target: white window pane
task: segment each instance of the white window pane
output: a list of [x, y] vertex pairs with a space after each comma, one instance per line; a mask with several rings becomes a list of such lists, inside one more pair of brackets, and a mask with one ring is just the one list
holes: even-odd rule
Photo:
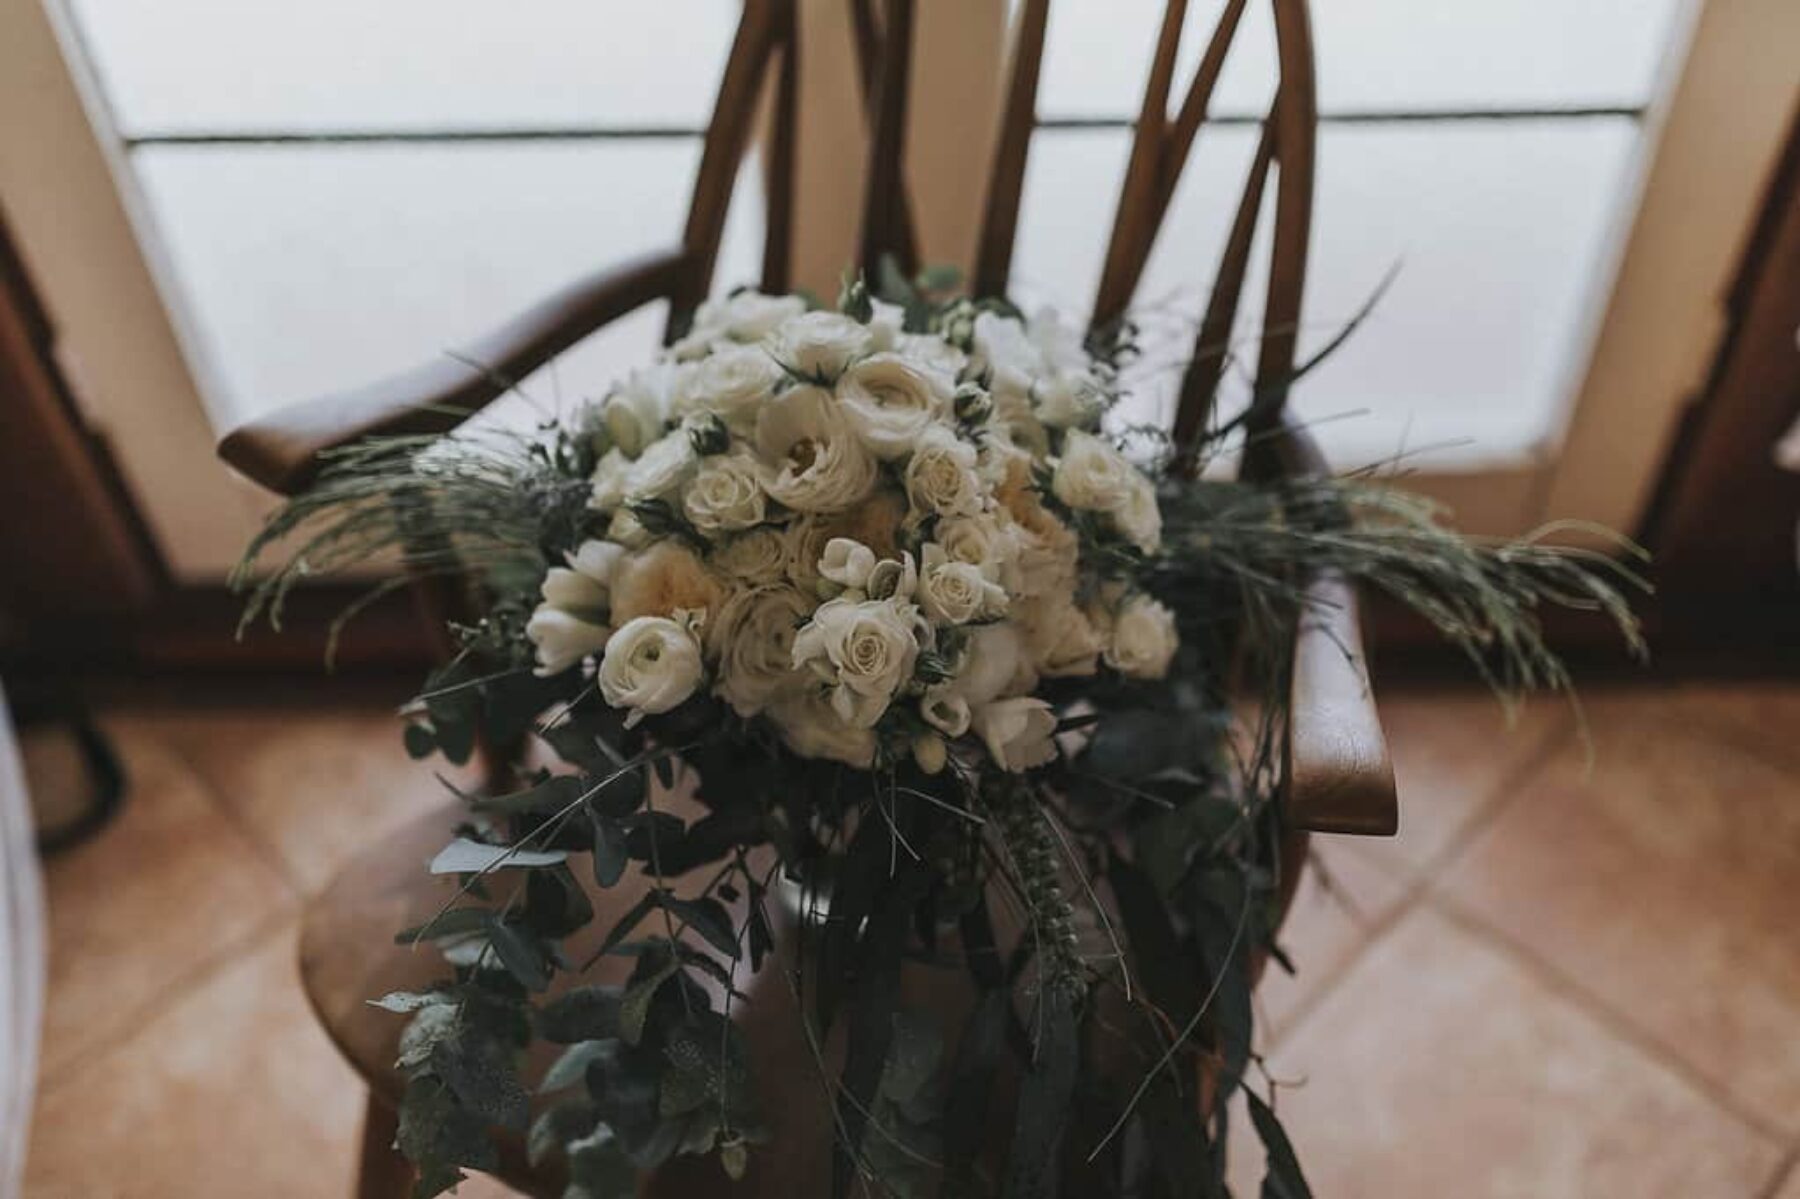
[[418, 129], [530, 126], [703, 124], [708, 117], [741, 6], [731, 0], [661, 0], [651, 5], [587, 0], [180, 0], [71, 0], [82, 30], [126, 134], [217, 130]]
[[[1595, 286], [1637, 133], [1634, 123], [1618, 119], [1337, 126], [1323, 130], [1301, 354], [1320, 347], [1357, 311], [1393, 265], [1400, 273], [1369, 321], [1295, 392], [1296, 411], [1323, 423], [1318, 431], [1335, 462], [1355, 466], [1411, 449], [1438, 463], [1514, 457], [1542, 443], [1556, 428], [1586, 307]], [[1146, 355], [1134, 412], [1164, 418], [1209, 287], [1254, 144], [1254, 130], [1225, 127], [1203, 135], [1151, 260], [1138, 299], [1147, 320]], [[1090, 308], [1126, 148], [1121, 131], [1048, 132], [1034, 144], [1023, 209], [1016, 291], [1029, 302], [1047, 301], [1082, 313]], [[1253, 361], [1266, 264], [1266, 239], [1257, 249], [1238, 334], [1239, 356]], [[1242, 402], [1245, 386], [1233, 379], [1224, 403]]]
[[[1640, 106], [1649, 99], [1659, 60], [1680, 4], [1676, 0], [1340, 0], [1312, 5], [1320, 109], [1332, 111], [1571, 106]], [[1040, 113], [1045, 116], [1116, 116], [1136, 114], [1165, 5], [1159, 0], [1052, 4], [1041, 87]], [[1276, 74], [1269, 4], [1251, 0], [1214, 100], [1214, 113], [1260, 113], [1267, 108]], [[1223, 6], [1222, 0], [1201, 0], [1190, 5], [1173, 92], [1178, 98], [1191, 76]]]
[[[223, 429], [288, 402], [369, 381], [451, 350], [589, 270], [677, 244], [700, 148], [696, 140], [650, 142], [317, 147], [145, 147], [134, 155], [212, 379], [215, 423]], [[637, 314], [568, 356], [529, 389], [545, 403], [594, 395], [619, 373], [647, 361], [661, 335], [661, 311]], [[754, 281], [760, 261], [761, 204], [752, 161], [741, 178], [715, 278], [719, 288]]]

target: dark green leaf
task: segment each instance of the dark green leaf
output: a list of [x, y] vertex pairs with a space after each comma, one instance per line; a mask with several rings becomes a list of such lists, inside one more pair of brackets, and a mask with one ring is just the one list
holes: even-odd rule
[[1247, 1086], [1244, 1091], [1252, 1122], [1265, 1148], [1267, 1155], [1267, 1170], [1261, 1192], [1263, 1199], [1310, 1199], [1311, 1194], [1288, 1136], [1271, 1108]]
[[598, 1115], [592, 1101], [583, 1096], [562, 1101], [546, 1109], [533, 1121], [527, 1140], [528, 1161], [535, 1167], [540, 1165], [567, 1143], [591, 1135]]
[[449, 908], [423, 924], [404, 930], [396, 935], [395, 941], [399, 944], [409, 944], [422, 940], [465, 935], [487, 929], [496, 914], [491, 909], [474, 907]]
[[619, 1016], [621, 1036], [627, 1043], [635, 1046], [641, 1041], [647, 1019], [657, 992], [665, 982], [680, 971], [681, 965], [677, 959], [670, 957], [667, 961], [643, 977], [635, 979], [627, 986], [621, 999]]
[[616, 922], [590, 960], [590, 964], [614, 949], [627, 939], [657, 903], [658, 890], [652, 889], [640, 897]]
[[683, 921], [718, 951], [735, 961], [739, 954], [737, 936], [729, 912], [718, 900], [710, 896], [704, 896], [694, 899], [681, 899], [666, 891], [657, 891], [661, 904], [678, 919]]
[[437, 749], [437, 742], [430, 727], [422, 722], [414, 722], [406, 725], [403, 734], [403, 740], [406, 751], [413, 760], [420, 760], [428, 757]]
[[613, 1051], [619, 1042], [611, 1040], [590, 1040], [568, 1046], [546, 1071], [538, 1087], [539, 1093], [549, 1093], [564, 1089], [584, 1080], [589, 1066], [601, 1057]]
[[593, 832], [593, 872], [597, 884], [606, 889], [614, 886], [622, 876], [629, 861], [627, 840], [625, 830], [611, 819], [590, 808], [589, 816]]
[[[498, 1155], [481, 1118], [462, 1107], [446, 1083], [435, 1077], [423, 1077], [409, 1082], [400, 1104], [397, 1141], [402, 1153], [429, 1177], [456, 1174], [455, 1166], [492, 1170], [498, 1166]], [[426, 1190], [426, 1196], [440, 1192]]]
[[521, 985], [534, 992], [541, 992], [549, 986], [549, 972], [543, 953], [520, 928], [495, 919], [488, 929], [489, 942], [501, 964]]
[[1061, 1172], [1061, 1141], [1069, 1117], [1080, 1056], [1080, 1048], [1074, 1000], [1064, 989], [1052, 987], [1041, 994], [1031, 1023], [1039, 1032], [1031, 1065], [1021, 1081], [1014, 1137], [1009, 1157], [1005, 1196], [1009, 1199], [1054, 1199]]
[[966, 1021], [949, 1074], [944, 1122], [944, 1173], [946, 1194], [965, 1194], [974, 1186], [976, 1162], [984, 1145], [988, 1124], [987, 1116], [1010, 1013], [1010, 996], [1005, 989], [997, 987], [986, 991]]
[[472, 805], [476, 810], [497, 814], [555, 815], [565, 809], [585, 792], [587, 785], [580, 777], [569, 775], [553, 775], [521, 790], [498, 796], [477, 798]]
[[613, 986], [589, 985], [574, 988], [546, 1002], [536, 1013], [536, 1024], [539, 1035], [551, 1043], [565, 1044], [618, 1036], [621, 989]]
[[465, 1028], [460, 1035], [438, 1041], [432, 1049], [431, 1068], [452, 1091], [463, 1109], [489, 1123], [524, 1131], [527, 1125], [529, 1098], [514, 1070], [507, 1050], [488, 1038]]

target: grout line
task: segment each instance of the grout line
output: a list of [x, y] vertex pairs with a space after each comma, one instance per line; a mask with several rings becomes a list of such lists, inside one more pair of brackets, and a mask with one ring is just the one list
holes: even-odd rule
[[1547, 767], [1576, 736], [1577, 726], [1572, 714], [1567, 714], [1540, 736], [1530, 750], [1497, 778], [1488, 795], [1477, 804], [1473, 813], [1440, 847], [1421, 862], [1416, 872], [1416, 881], [1422, 889], [1430, 890], [1447, 867], [1452, 866], [1479, 837], [1498, 820], [1501, 814], [1519, 801], [1528, 782]]
[[231, 966], [241, 962], [254, 947], [285, 926], [298, 927], [298, 913], [284, 908], [235, 937], [215, 947], [215, 951], [120, 1014], [117, 1029], [74, 1052], [55, 1066], [54, 1073], [41, 1075], [38, 1080], [39, 1102], [118, 1050], [140, 1032], [153, 1027], [188, 996], [217, 980]]
[[1775, 1199], [1786, 1182], [1795, 1177], [1800, 1177], [1795, 1168], [1800, 1164], [1800, 1146], [1796, 1146], [1788, 1151], [1778, 1163], [1770, 1178], [1762, 1189], [1757, 1192], [1755, 1199]]
[[1753, 1131], [1781, 1145], [1787, 1145], [1792, 1133], [1768, 1122], [1762, 1114], [1750, 1108], [1665, 1045], [1655, 1035], [1639, 1026], [1627, 1012], [1619, 1011], [1575, 977], [1537, 953], [1533, 947], [1514, 938], [1441, 892], [1432, 892], [1424, 901], [1433, 911], [1517, 962], [1541, 983], [1575, 1004], [1617, 1037], [1671, 1071], [1702, 1095]]

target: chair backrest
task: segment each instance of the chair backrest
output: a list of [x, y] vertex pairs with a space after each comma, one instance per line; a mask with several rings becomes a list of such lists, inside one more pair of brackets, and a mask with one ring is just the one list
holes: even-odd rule
[[[1173, 433], [1177, 446], [1187, 446], [1206, 426], [1225, 367], [1271, 172], [1275, 175], [1272, 249], [1248, 428], [1253, 435], [1278, 423], [1294, 368], [1311, 221], [1316, 109], [1310, 24], [1305, 0], [1271, 0], [1281, 76], [1241, 196], [1179, 394]], [[747, 0], [708, 132], [684, 238], [690, 271], [671, 308], [671, 329], [683, 327], [710, 286], [727, 208], [764, 84], [773, 75], [774, 93], [766, 159], [767, 221], [762, 287], [785, 292], [792, 239], [799, 35], [795, 0]], [[1227, 0], [1176, 112], [1169, 111], [1176, 59], [1188, 11], [1187, 0], [1166, 0], [1090, 322], [1096, 330], [1117, 324], [1134, 298], [1249, 0]], [[883, 0], [878, 18], [875, 0], [850, 0], [869, 141], [858, 262], [867, 273], [890, 254], [909, 275], [918, 265], [918, 250], [902, 170], [916, 0]], [[1025, 0], [1019, 5], [971, 282], [977, 296], [1003, 295], [1007, 287], [1036, 109], [1050, 0]]]

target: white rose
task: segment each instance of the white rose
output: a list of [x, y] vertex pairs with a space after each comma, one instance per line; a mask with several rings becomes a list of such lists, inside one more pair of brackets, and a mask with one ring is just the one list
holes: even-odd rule
[[1079, 553], [1079, 540], [1071, 530], [1047, 512], [1037, 507], [1030, 526], [1015, 520], [1007, 524], [1018, 551], [1011, 570], [1001, 580], [1014, 597], [1034, 597], [1067, 592], [1073, 588], [1077, 572]]
[[616, 445], [628, 456], [634, 458], [661, 435], [673, 408], [673, 398], [692, 368], [674, 363], [662, 363], [634, 371], [607, 396], [602, 409], [603, 420]]
[[933, 538], [949, 560], [979, 567], [984, 578], [1000, 582], [1016, 560], [1019, 550], [1018, 541], [1010, 525], [1003, 526], [993, 514], [941, 519], [935, 527]]
[[996, 701], [978, 708], [972, 717], [972, 726], [985, 743], [996, 764], [1008, 772], [1021, 772], [1046, 764], [1057, 756], [1054, 738], [1056, 719], [1050, 705], [1044, 701], [1029, 697], [1016, 697]]
[[860, 591], [864, 589], [877, 561], [874, 551], [850, 538], [834, 537], [827, 542], [817, 564], [817, 572], [821, 577], [847, 589]]
[[1086, 615], [1072, 604], [1066, 593], [1032, 600], [1019, 615], [1034, 667], [1041, 675], [1049, 677], [1085, 676], [1094, 674], [1103, 643]]
[[746, 290], [702, 305], [695, 324], [705, 323], [733, 341], [746, 343], [760, 341], [786, 321], [806, 312], [806, 302], [798, 296], [786, 295], [777, 296]]
[[903, 333], [897, 340], [897, 349], [910, 360], [949, 378], [956, 378], [968, 364], [968, 357], [964, 352], [936, 335]]
[[707, 535], [750, 528], [764, 522], [767, 506], [760, 465], [747, 453], [736, 451], [729, 454], [711, 456], [703, 460], [682, 498], [683, 510], [696, 529]]
[[984, 487], [976, 469], [977, 457], [975, 448], [959, 439], [946, 427], [935, 424], [925, 430], [906, 467], [904, 478], [909, 499], [915, 508], [947, 516], [972, 516], [980, 514], [984, 505]]
[[782, 696], [768, 710], [767, 714], [789, 749], [802, 757], [832, 760], [865, 769], [873, 765], [877, 742], [872, 730], [845, 722], [822, 697], [810, 690]]
[[844, 416], [865, 446], [879, 459], [892, 460], [911, 452], [926, 429], [947, 416], [951, 397], [950, 383], [937, 373], [892, 353], [877, 353], [848, 368], [838, 380], [836, 394]]
[[755, 439], [758, 452], [772, 469], [764, 484], [772, 497], [797, 512], [839, 511], [865, 497], [877, 482], [877, 464], [848, 427], [828, 392], [816, 387], [801, 386], [788, 390], [765, 406], [757, 419]]
[[626, 727], [636, 724], [645, 715], [666, 712], [683, 702], [696, 690], [704, 671], [701, 648], [689, 629], [672, 618], [642, 615], [627, 622], [608, 640], [597, 677], [603, 699], [613, 707], [630, 709]]
[[1048, 457], [1049, 451], [1049, 440], [1045, 425], [1038, 417], [1028, 391], [998, 390], [992, 392], [995, 406], [993, 422], [1004, 434], [1005, 440], [1038, 461]]
[[793, 646], [798, 629], [806, 620], [813, 603], [789, 586], [771, 586], [739, 592], [726, 601], [716, 622], [709, 628], [706, 640], [718, 659], [717, 693], [742, 717], [754, 716], [804, 680], [794, 671]]
[[794, 640], [792, 666], [809, 671], [829, 688], [830, 707], [847, 723], [866, 729], [875, 725], [898, 689], [911, 678], [917, 658], [916, 619], [909, 606], [879, 599], [859, 602], [839, 599], [822, 604]]
[[1146, 595], [1138, 594], [1125, 601], [1111, 621], [1110, 644], [1105, 648], [1104, 658], [1108, 665], [1130, 677], [1156, 679], [1166, 676], [1179, 641], [1173, 612], [1164, 605]]
[[1079, 430], [1070, 430], [1065, 437], [1062, 453], [1052, 477], [1052, 491], [1063, 503], [1075, 509], [1111, 512], [1123, 505], [1143, 476], [1110, 444], [1098, 437]]
[[833, 382], [852, 361], [868, 353], [872, 347], [869, 329], [848, 316], [833, 312], [817, 311], [804, 313], [782, 322], [769, 339], [770, 351], [777, 362], [794, 375], [818, 383]]
[[1031, 342], [1038, 350], [1045, 368], [1052, 371], [1085, 371], [1091, 366], [1081, 331], [1075, 326], [1064, 322], [1056, 309], [1043, 306], [1026, 321], [1026, 331]]
[[750, 529], [729, 539], [712, 551], [711, 564], [724, 574], [752, 585], [772, 584], [785, 578], [787, 542], [784, 530], [771, 526]]
[[950, 559], [942, 545], [929, 543], [923, 547], [919, 587], [919, 603], [926, 616], [938, 624], [961, 625], [975, 620], [997, 618], [1007, 610], [1007, 596], [1003, 588], [984, 575], [980, 566]]
[[1102, 405], [1099, 385], [1090, 374], [1077, 371], [1059, 371], [1037, 379], [1032, 391], [1034, 415], [1046, 427], [1064, 429], [1086, 424], [1099, 413]]
[[869, 598], [884, 600], [907, 601], [913, 599], [917, 590], [919, 577], [914, 558], [910, 553], [902, 552], [898, 559], [884, 559], [878, 562], [870, 572], [864, 588]]
[[546, 602], [539, 605], [528, 620], [525, 629], [526, 635], [536, 648], [536, 675], [548, 677], [566, 670], [590, 654], [598, 652], [606, 646], [612, 630], [604, 625], [590, 622], [556, 605]]
[[871, 348], [877, 351], [891, 351], [899, 347], [904, 328], [905, 310], [904, 306], [877, 299], [871, 299], [871, 316], [867, 326], [870, 336]]
[[1011, 623], [993, 623], [972, 629], [962, 653], [958, 672], [952, 681], [944, 686], [944, 690], [961, 697], [972, 707], [988, 703], [1004, 695], [1025, 693], [1036, 687], [1037, 678], [1028, 656], [1024, 634]]
[[992, 312], [982, 312], [976, 316], [973, 328], [971, 360], [978, 370], [985, 370], [991, 377], [990, 390], [1028, 393], [1033, 378], [1044, 371], [1043, 354], [1017, 319]]
[[1120, 533], [1146, 554], [1156, 553], [1160, 545], [1162, 523], [1153, 483], [1145, 476], [1138, 474], [1127, 493], [1123, 503], [1111, 512], [1112, 521]]
[[959, 737], [969, 730], [971, 719], [971, 709], [966, 697], [955, 691], [941, 686], [930, 689], [921, 697], [919, 705], [921, 717], [930, 725], [952, 738]]
[[734, 431], [745, 434], [753, 430], [757, 413], [784, 377], [781, 368], [762, 347], [729, 345], [719, 349], [699, 364], [676, 398], [677, 412], [683, 415], [708, 411], [717, 415]]
[[698, 457], [685, 430], [678, 428], [648, 446], [626, 472], [624, 486], [627, 500], [638, 501], [663, 498], [681, 487], [694, 472], [698, 464]]
[[632, 461], [616, 446], [607, 451], [600, 459], [591, 478], [592, 486], [589, 507], [602, 511], [609, 512], [619, 507], [626, 499], [626, 479]]

